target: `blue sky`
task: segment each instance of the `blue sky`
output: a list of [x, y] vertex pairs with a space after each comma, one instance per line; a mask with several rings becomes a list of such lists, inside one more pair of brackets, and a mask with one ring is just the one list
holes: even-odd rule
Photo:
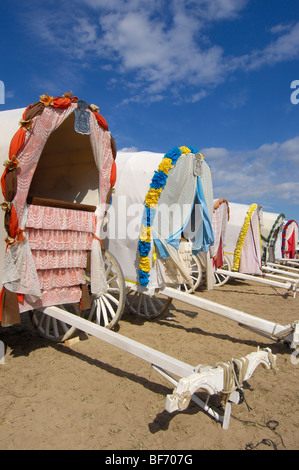
[[224, 197], [230, 201], [248, 204], [255, 202], [263, 206], [265, 211], [285, 213], [287, 219], [299, 220], [299, 103], [299, 34], [299, 0], [64, 0], [30, 1], [10, 0], [0, 4], [0, 50], [1, 58], [0, 79], [5, 85], [5, 103], [0, 105], [0, 110], [24, 107], [38, 100], [41, 94], [46, 93], [58, 96], [71, 90], [79, 98], [98, 105], [116, 141], [118, 149], [145, 150], [164, 153], [174, 146], [193, 146], [203, 153], [212, 171], [215, 197]]

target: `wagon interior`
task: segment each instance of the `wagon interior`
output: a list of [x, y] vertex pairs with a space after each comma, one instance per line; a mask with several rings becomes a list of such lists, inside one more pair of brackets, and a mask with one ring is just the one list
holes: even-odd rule
[[33, 177], [28, 195], [29, 203], [36, 198], [42, 203], [42, 199], [57, 201], [56, 204], [65, 207], [65, 202], [81, 204], [77, 209], [95, 211], [98, 200], [99, 177], [92, 150], [90, 140], [90, 136], [81, 134], [75, 131], [74, 126], [75, 119], [73, 113], [63, 121], [63, 122], [50, 136], [47, 141], [41, 155]]

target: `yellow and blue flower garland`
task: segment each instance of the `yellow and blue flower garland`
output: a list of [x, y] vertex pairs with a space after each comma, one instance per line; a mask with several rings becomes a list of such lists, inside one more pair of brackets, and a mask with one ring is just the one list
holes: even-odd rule
[[169, 171], [177, 161], [182, 154], [192, 153], [196, 154], [198, 153], [196, 149], [192, 147], [189, 148], [185, 147], [174, 147], [166, 153], [152, 179], [149, 190], [145, 198], [145, 207], [142, 222], [138, 245], [139, 261], [138, 277], [140, 285], [146, 287], [149, 282], [151, 266], [149, 258], [149, 255], [151, 248], [152, 223], [154, 219], [159, 198], [168, 178]]

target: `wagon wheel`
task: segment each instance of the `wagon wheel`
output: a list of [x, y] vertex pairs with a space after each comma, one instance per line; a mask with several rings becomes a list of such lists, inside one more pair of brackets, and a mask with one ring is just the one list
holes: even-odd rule
[[[214, 286], [222, 286], [231, 278], [229, 277], [231, 276], [220, 273], [215, 272], [214, 275], [214, 282], [215, 280]], [[229, 258], [225, 255], [224, 254], [223, 265], [221, 268], [223, 270], [231, 271], [231, 264]]]
[[[74, 327], [56, 319], [44, 313], [43, 311], [36, 309], [30, 312], [30, 317], [34, 327], [36, 328], [39, 335], [51, 341], [56, 342], [62, 342], [72, 337], [76, 333], [77, 329]], [[76, 315], [79, 315], [79, 304], [66, 304], [58, 306], [63, 310]]]
[[119, 264], [114, 256], [110, 253], [106, 251], [104, 254], [105, 268], [105, 272], [107, 283], [107, 291], [100, 295], [91, 295], [92, 304], [91, 309], [83, 312], [82, 316], [88, 320], [94, 323], [107, 328], [110, 329], [117, 324], [121, 317], [125, 306], [125, 283], [122, 271]]
[[172, 299], [162, 296], [152, 296], [138, 292], [134, 290], [130, 290], [127, 294], [126, 299], [126, 304], [130, 312], [135, 315], [144, 319], [148, 320], [152, 320], [163, 314], [169, 307], [171, 303]]
[[[73, 304], [59, 305], [60, 308], [74, 314], [79, 315], [92, 322], [109, 329], [116, 325], [120, 319], [124, 309], [125, 299], [125, 283], [121, 269], [117, 261], [108, 251], [104, 253], [105, 272], [107, 283], [107, 291], [103, 294], [99, 296], [92, 296], [91, 301], [92, 305], [90, 310], [80, 311], [79, 304]], [[73, 336], [77, 331], [77, 329], [38, 310], [34, 310], [31, 314], [31, 320], [40, 335], [54, 342], [62, 342]]]
[[190, 293], [194, 291], [198, 288], [201, 283], [203, 276], [202, 266], [200, 261], [198, 257], [194, 255], [193, 254], [191, 261], [191, 277], [193, 281], [193, 286], [191, 286], [187, 283], [183, 283], [179, 286], [179, 290], [188, 293]]

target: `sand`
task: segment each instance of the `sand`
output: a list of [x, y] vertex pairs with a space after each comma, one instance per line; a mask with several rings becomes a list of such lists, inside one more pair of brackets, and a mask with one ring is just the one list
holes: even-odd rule
[[[40, 337], [33, 328], [28, 313], [22, 314], [22, 324], [0, 329], [0, 338], [6, 345], [5, 364], [0, 365], [1, 388], [0, 433], [0, 450], [78, 450], [127, 451], [150, 450], [154, 451], [239, 450], [294, 450], [299, 448], [299, 419], [298, 386], [299, 366], [291, 349], [241, 327], [235, 322], [175, 301], [167, 312], [152, 322], [146, 322], [125, 312], [118, 326], [118, 332], [191, 365], [204, 364], [213, 366], [218, 362], [244, 356], [260, 348], [270, 347], [277, 358], [278, 373], [259, 366], [244, 387], [245, 402], [233, 406], [229, 428], [225, 430], [193, 402], [183, 411], [170, 414], [165, 409], [166, 395], [172, 393], [173, 387], [151, 367], [149, 363], [91, 336], [82, 333], [78, 342], [69, 347], [64, 344], [54, 344]], [[205, 298], [284, 325], [298, 319], [299, 297], [278, 295], [271, 287], [245, 281], [233, 281], [211, 291], [203, 290], [195, 294]], [[218, 397], [212, 397], [210, 401], [220, 413], [224, 410]]]

